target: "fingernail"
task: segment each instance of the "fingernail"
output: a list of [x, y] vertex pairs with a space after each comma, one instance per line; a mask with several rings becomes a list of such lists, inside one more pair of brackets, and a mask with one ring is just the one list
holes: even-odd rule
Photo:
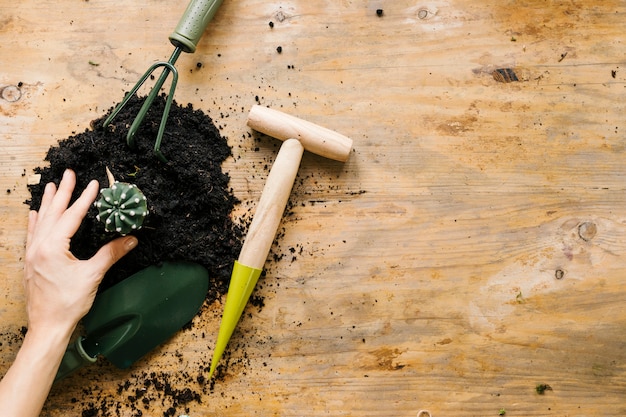
[[134, 237], [130, 237], [125, 240], [124, 245], [127, 250], [131, 250], [137, 246], [138, 242], [138, 240]]

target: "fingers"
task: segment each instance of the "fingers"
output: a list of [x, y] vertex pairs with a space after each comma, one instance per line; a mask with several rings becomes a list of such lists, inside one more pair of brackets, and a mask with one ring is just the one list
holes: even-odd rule
[[27, 252], [33, 240], [33, 238], [35, 231], [37, 220], [38, 215], [37, 211], [33, 210], [29, 211], [28, 220], [27, 234], [26, 243], [26, 250]]
[[83, 191], [80, 196], [73, 204], [68, 211], [77, 212], [73, 215], [84, 217], [91, 205], [94, 201], [98, 195], [99, 187], [98, 181], [92, 180]]
[[53, 182], [46, 184], [40, 205], [39, 212], [39, 217], [43, 217], [49, 208], [56, 193], [56, 186]]
[[66, 169], [50, 205], [49, 212], [56, 217], [61, 215], [67, 208], [70, 202], [73, 190], [76, 184], [76, 175], [72, 170]]
[[81, 196], [73, 203], [71, 207], [67, 209], [63, 215], [58, 228], [64, 233], [66, 237], [72, 237], [76, 232], [94, 200], [97, 196], [99, 188], [98, 182], [96, 180], [92, 180], [81, 194]]
[[45, 186], [39, 210], [39, 218], [42, 218], [50, 213], [56, 216], [60, 216], [65, 210], [69, 204], [73, 190], [75, 186], [76, 180], [75, 174], [72, 170], [66, 169], [59, 185], [58, 190], [54, 183], [50, 182]]
[[105, 245], [88, 261], [95, 269], [101, 277], [113, 264], [115, 264], [120, 259], [137, 246], [138, 242], [137, 238], [133, 236], [126, 236], [113, 240]]

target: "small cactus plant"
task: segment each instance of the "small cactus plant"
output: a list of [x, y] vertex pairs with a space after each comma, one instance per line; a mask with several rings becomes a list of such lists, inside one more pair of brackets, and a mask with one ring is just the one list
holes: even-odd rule
[[141, 228], [144, 220], [148, 213], [146, 197], [136, 186], [132, 184], [115, 181], [107, 168], [109, 176], [110, 186], [100, 191], [100, 197], [94, 204], [98, 211], [96, 219], [104, 224], [106, 231], [119, 233], [125, 235], [133, 231]]

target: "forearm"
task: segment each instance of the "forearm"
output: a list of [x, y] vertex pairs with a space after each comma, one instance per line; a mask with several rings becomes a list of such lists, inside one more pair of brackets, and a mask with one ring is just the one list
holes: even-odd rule
[[39, 416], [55, 377], [61, 360], [69, 342], [72, 330], [60, 329], [55, 330], [49, 329], [40, 329], [40, 331], [28, 331], [21, 347], [14, 362], [0, 383], [0, 409], [3, 415], [21, 416], [22, 417]]
[[137, 245], [137, 238], [130, 236], [116, 239], [106, 244], [90, 260], [77, 260], [70, 251], [70, 242], [99, 192], [98, 181], [91, 181], [79, 198], [69, 205], [76, 182], [75, 173], [67, 169], [57, 189], [53, 182], [46, 185], [39, 212], [29, 212], [24, 273], [24, 284], [29, 324], [29, 330], [13, 364], [0, 383], [0, 415], [5, 416], [35, 417], [39, 415], [47, 397], [76, 323], [89, 311], [103, 276], [114, 263]]

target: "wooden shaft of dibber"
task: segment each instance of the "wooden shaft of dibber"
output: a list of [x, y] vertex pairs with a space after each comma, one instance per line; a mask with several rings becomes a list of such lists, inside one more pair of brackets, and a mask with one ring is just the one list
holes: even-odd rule
[[299, 118], [259, 105], [254, 105], [249, 112], [247, 124], [252, 128], [267, 135], [284, 141], [291, 138], [298, 139], [307, 151], [338, 161], [345, 162], [349, 157], [352, 147], [353, 140], [336, 132]]
[[283, 214], [300, 165], [304, 149], [303, 145], [297, 139], [287, 139], [281, 146], [267, 179], [238, 259], [239, 263], [252, 268], [263, 269]]

